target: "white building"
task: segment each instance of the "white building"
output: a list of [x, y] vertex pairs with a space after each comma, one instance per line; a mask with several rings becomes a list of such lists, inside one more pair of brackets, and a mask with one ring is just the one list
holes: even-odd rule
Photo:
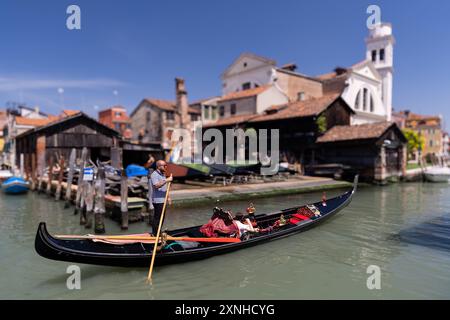
[[[247, 53], [242, 54], [221, 74], [222, 86], [222, 94], [226, 97], [237, 92], [250, 90], [269, 85], [275, 87], [291, 101], [305, 100], [311, 98], [320, 97], [331, 92], [340, 92], [342, 97], [356, 113], [352, 119], [352, 124], [372, 123], [391, 120], [392, 108], [393, 60], [393, 49], [395, 42], [392, 32], [392, 26], [388, 23], [381, 23], [368, 33], [369, 35], [366, 39], [366, 59], [348, 68], [337, 68], [331, 73], [314, 77], [304, 75], [295, 71], [297, 67], [293, 63], [278, 67], [274, 60]], [[278, 101], [265, 103], [275, 105]], [[265, 110], [257, 109], [258, 113]]]

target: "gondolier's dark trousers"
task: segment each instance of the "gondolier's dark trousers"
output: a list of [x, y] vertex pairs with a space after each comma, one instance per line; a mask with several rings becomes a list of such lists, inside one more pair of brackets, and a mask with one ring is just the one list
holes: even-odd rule
[[[164, 204], [162, 203], [153, 203], [154, 208], [154, 212], [152, 224], [152, 233], [156, 236], [157, 231], [158, 229], [159, 223], [161, 216]], [[163, 222], [164, 224], [164, 220], [163, 218]], [[162, 230], [163, 230], [162, 226], [161, 229]]]

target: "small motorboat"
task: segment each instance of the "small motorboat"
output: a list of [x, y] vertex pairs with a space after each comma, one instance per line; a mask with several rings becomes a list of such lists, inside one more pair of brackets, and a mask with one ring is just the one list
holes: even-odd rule
[[12, 177], [14, 175], [8, 170], [0, 170], [0, 184], [4, 181]]
[[21, 194], [25, 193], [29, 190], [30, 184], [24, 179], [20, 177], [12, 177], [8, 179], [3, 182], [2, 186], [3, 192], [9, 194]]
[[446, 167], [431, 167], [433, 168], [428, 168], [424, 170], [424, 175], [427, 181], [432, 182], [448, 182], [450, 179], [450, 168]]
[[[207, 238], [198, 238], [200, 226], [189, 227], [166, 232], [169, 237], [183, 237], [184, 241], [192, 237], [196, 241], [205, 240], [201, 242], [191, 242], [190, 246], [183, 245], [178, 241], [168, 241], [164, 247], [156, 254], [155, 264], [159, 265], [179, 263], [202, 259], [250, 247], [277, 239], [300, 233], [320, 224], [333, 216], [350, 204], [357, 187], [358, 178], [356, 175], [353, 188], [337, 197], [307, 205], [284, 209], [273, 213], [254, 215], [259, 228], [267, 228], [283, 218], [289, 222], [267, 232], [262, 232], [243, 239], [233, 239], [238, 241], [223, 243], [215, 241], [210, 243]], [[148, 267], [153, 250], [154, 245], [134, 240], [139, 239], [143, 235], [128, 235], [126, 239], [134, 239], [128, 243], [108, 243], [87, 239], [91, 236], [52, 236], [47, 230], [45, 222], [40, 222], [35, 239], [35, 249], [38, 254], [48, 259], [69, 262], [99, 265], [127, 267]], [[296, 221], [291, 219], [301, 210], [309, 210], [315, 213], [313, 217]]]

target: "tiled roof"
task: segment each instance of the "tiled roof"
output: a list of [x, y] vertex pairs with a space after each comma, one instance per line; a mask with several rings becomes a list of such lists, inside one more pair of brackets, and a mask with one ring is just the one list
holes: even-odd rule
[[[148, 103], [151, 104], [163, 110], [168, 111], [176, 111], [176, 106], [175, 102], [166, 100], [157, 99], [149, 98], [145, 98], [147, 99], [143, 99]], [[201, 111], [191, 107], [188, 107], [188, 113], [199, 114], [201, 113]]]
[[63, 110], [61, 115], [64, 116], [71, 116], [81, 112], [82, 111], [76, 110]]
[[37, 119], [21, 117], [22, 116], [16, 116], [15, 119], [16, 124], [19, 125], [30, 126], [37, 127], [45, 125], [55, 120], [55, 118], [54, 117], [50, 118]]
[[325, 143], [341, 141], [357, 140], [374, 139], [381, 137], [391, 126], [396, 124], [392, 122], [377, 122], [379, 123], [364, 124], [360, 125], [346, 126], [335, 126], [328, 131], [322, 136], [317, 139], [317, 143]]
[[250, 114], [246, 114], [242, 115], [237, 115], [225, 118], [222, 118], [212, 123], [203, 125], [203, 127], [216, 127], [233, 125], [237, 125], [241, 123], [247, 122], [253, 118], [257, 117], [260, 115]]
[[267, 109], [265, 114], [252, 114], [236, 115], [232, 117], [222, 118], [217, 121], [204, 126], [205, 127], [214, 127], [235, 125], [246, 122], [252, 123], [257, 122], [271, 121], [314, 116], [318, 115], [324, 111], [335, 101], [340, 97], [340, 94], [334, 93], [333, 94], [329, 94], [319, 98], [313, 98], [303, 101], [299, 101], [281, 105], [275, 105]]
[[265, 85], [259, 87], [246, 90], [239, 91], [230, 93], [221, 97], [222, 98], [218, 100], [218, 102], [222, 102], [230, 100], [234, 100], [239, 99], [246, 98], [258, 95], [266, 90], [272, 86], [268, 85]]
[[273, 106], [269, 108], [269, 112], [275, 112], [270, 114], [261, 115], [251, 120], [250, 122], [257, 122], [279, 120], [291, 118], [296, 118], [313, 116], [318, 115], [328, 108], [335, 100], [339, 98], [340, 94], [336, 93], [331, 94], [318, 98], [312, 98], [307, 100], [294, 102], [287, 104], [283, 105]]

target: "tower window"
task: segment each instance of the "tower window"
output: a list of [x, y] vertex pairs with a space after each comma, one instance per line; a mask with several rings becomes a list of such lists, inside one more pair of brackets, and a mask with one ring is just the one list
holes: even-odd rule
[[231, 116], [232, 115], [236, 114], [236, 104], [231, 104], [230, 109]]
[[385, 59], [385, 49], [381, 49], [380, 52], [380, 61], [384, 61]]
[[376, 50], [372, 50], [371, 54], [372, 56], [372, 62], [375, 62], [376, 61], [377, 51]]
[[367, 96], [368, 92], [367, 88], [364, 88], [363, 91], [363, 110], [366, 111], [367, 109]]
[[356, 97], [355, 104], [355, 109], [359, 109], [360, 107], [360, 99], [361, 91], [359, 91]]

